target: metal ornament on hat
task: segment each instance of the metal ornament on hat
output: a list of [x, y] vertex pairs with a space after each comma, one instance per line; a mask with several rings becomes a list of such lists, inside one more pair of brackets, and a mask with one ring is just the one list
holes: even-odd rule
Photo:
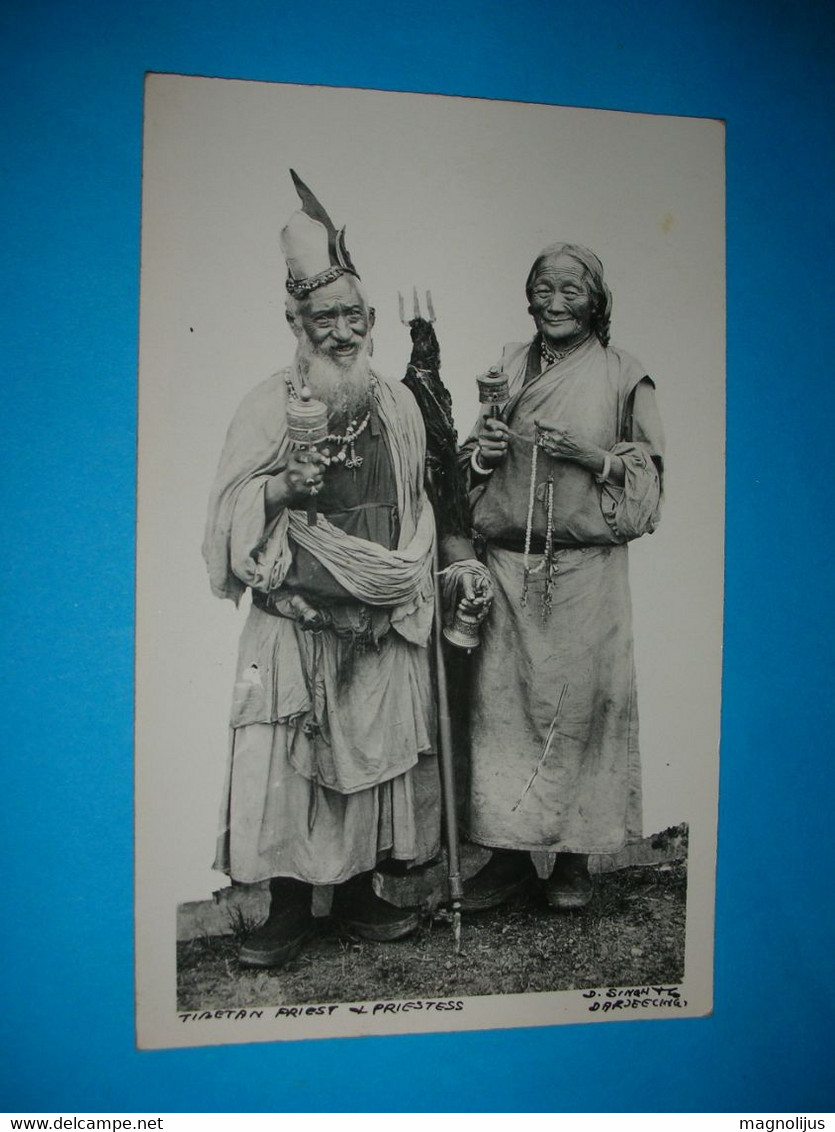
[[345, 245], [345, 226], [337, 230], [327, 212], [306, 184], [291, 168], [290, 174], [302, 205], [301, 211], [294, 213], [281, 232], [280, 241], [289, 272], [285, 285], [289, 294], [298, 299], [306, 298], [311, 292], [336, 280], [346, 273], [360, 278]]

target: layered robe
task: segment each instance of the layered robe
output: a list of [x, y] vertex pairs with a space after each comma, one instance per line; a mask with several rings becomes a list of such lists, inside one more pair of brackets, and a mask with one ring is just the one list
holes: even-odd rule
[[[655, 528], [660, 514], [663, 439], [652, 382], [633, 358], [592, 338], [561, 361], [542, 368], [538, 337], [531, 343], [506, 346], [500, 365], [509, 378], [510, 399], [502, 415], [511, 430], [507, 456], [489, 477], [470, 476], [473, 526], [486, 542], [486, 561], [493, 575], [495, 598], [475, 658], [471, 741], [470, 838], [491, 847], [585, 853], [613, 852], [641, 834], [641, 787], [636, 690], [626, 543]], [[539, 448], [531, 493], [534, 422], [538, 419], [562, 424], [623, 460], [625, 484], [599, 484], [593, 474], [572, 461], [550, 458]], [[549, 525], [549, 491], [553, 547], [550, 595], [545, 595], [547, 564], [543, 557]], [[474, 446], [476, 429], [463, 449], [466, 457]], [[525, 598], [525, 561], [531, 569]], [[530, 550], [524, 552], [530, 514]]]
[[[416, 864], [434, 856], [439, 846], [440, 801], [428, 648], [433, 612], [434, 518], [423, 493], [424, 437], [420, 414], [409, 390], [375, 380], [369, 425], [355, 448], [363, 463], [352, 470], [338, 464], [327, 470], [315, 526], [309, 525], [306, 513], [286, 508], [268, 523], [263, 495], [268, 478], [285, 466], [289, 450], [286, 422], [288, 383], [298, 387], [298, 376], [286, 369], [255, 389], [244, 401], [229, 430], [210, 501], [204, 547], [213, 592], [238, 601], [248, 588], [253, 598], [240, 641], [230, 724], [230, 749], [215, 867], [244, 883], [282, 875], [318, 885], [340, 883], [371, 868], [385, 855]], [[290, 600], [295, 593], [327, 614], [329, 627], [316, 632], [303, 630]]]

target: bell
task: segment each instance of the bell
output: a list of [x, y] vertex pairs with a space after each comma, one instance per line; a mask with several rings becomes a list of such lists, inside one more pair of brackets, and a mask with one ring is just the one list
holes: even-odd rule
[[462, 608], [460, 603], [456, 608], [451, 624], [443, 629], [443, 636], [453, 646], [471, 651], [480, 645], [480, 626], [482, 618], [478, 615]]

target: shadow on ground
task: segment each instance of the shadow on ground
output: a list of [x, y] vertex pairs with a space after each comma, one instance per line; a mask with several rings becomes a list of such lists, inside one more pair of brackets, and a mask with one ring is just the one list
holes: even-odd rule
[[271, 1005], [462, 997], [652, 984], [677, 985], [684, 977], [686, 865], [677, 862], [625, 869], [597, 876], [594, 901], [582, 912], [554, 913], [539, 893], [521, 899], [493, 912], [464, 918], [461, 954], [454, 955], [451, 925], [439, 917], [425, 919], [417, 933], [403, 942], [380, 944], [339, 935], [325, 919], [319, 933], [287, 967], [277, 972], [255, 972], [238, 967], [237, 958], [241, 938], [251, 925], [241, 922], [236, 936], [203, 937], [178, 944], [178, 1010], [185, 1011]]

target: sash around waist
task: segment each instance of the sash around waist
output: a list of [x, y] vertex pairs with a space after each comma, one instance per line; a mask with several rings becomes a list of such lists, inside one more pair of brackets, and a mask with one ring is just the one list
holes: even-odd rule
[[[490, 548], [495, 548], [522, 554], [525, 552], [525, 538], [485, 538], [486, 545]], [[584, 552], [591, 549], [598, 549], [608, 544], [591, 543], [582, 545], [574, 543], [570, 544], [560, 543], [555, 540], [552, 547], [555, 552], [576, 551]], [[532, 535], [530, 545], [530, 553], [537, 555], [545, 554], [546, 544], [544, 537], [536, 535]]]
[[349, 619], [355, 622], [358, 618], [368, 620], [371, 608], [358, 601], [350, 600], [328, 600], [319, 595], [311, 596], [305, 590], [298, 587], [282, 587], [281, 591], [276, 591], [272, 594], [266, 594], [256, 590], [251, 590], [252, 604], [262, 612], [271, 616], [284, 618], [294, 621], [299, 620], [297, 611], [276, 604], [275, 598], [280, 596], [291, 597], [297, 593], [315, 608], [326, 608], [334, 619], [340, 622]]

